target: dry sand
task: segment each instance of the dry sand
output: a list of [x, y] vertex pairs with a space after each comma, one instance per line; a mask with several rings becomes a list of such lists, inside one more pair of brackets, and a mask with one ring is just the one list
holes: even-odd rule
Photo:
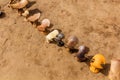
[[35, 9], [39, 9], [42, 13], [42, 14], [39, 20], [40, 21], [45, 18], [46, 18], [50, 19], [52, 24], [53, 24], [53, 28], [57, 29], [61, 29], [65, 35], [65, 37], [64, 41], [71, 35], [76, 35], [79, 39], [79, 43], [76, 47], [76, 48], [80, 45], [85, 45], [90, 48], [88, 55], [93, 55], [98, 53], [102, 53], [106, 58], [107, 64], [108, 64], [105, 69], [101, 72], [97, 74], [92, 73], [89, 69], [89, 67], [85, 62], [81, 63], [76, 61], [72, 54], [69, 53], [65, 48], [61, 47], [59, 47], [53, 44], [49, 44], [45, 43], [45, 35], [42, 34], [34, 27], [29, 22], [25, 22], [23, 17], [19, 16], [16, 10], [12, 10], [11, 8], [7, 7], [7, 5], [10, 0], [0, 0], [0, 4], [1, 8], [6, 14], [5, 18], [0, 18], [0, 80], [108, 80], [107, 76], [108, 74], [109, 67], [110, 61], [113, 56], [116, 57], [120, 57], [120, 52], [119, 54], [120, 46], [120, 0], [29, 0], [34, 2], [35, 3], [28, 9], [30, 10]]

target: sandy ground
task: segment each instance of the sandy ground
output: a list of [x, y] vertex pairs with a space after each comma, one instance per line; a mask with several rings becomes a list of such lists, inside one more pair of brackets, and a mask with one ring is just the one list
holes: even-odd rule
[[107, 75], [108, 77], [108, 73], [110, 61], [112, 57], [120, 57], [120, 52], [119, 54], [120, 46], [120, 11], [120, 0], [31, 0], [34, 4], [28, 9], [30, 10], [34, 9], [38, 9], [42, 12], [39, 21], [40, 21], [45, 18], [46, 18], [50, 19], [52, 24], [53, 24], [53, 28], [57, 29], [61, 29], [64, 34], [65, 34], [65, 38], [64, 40], [65, 42], [69, 35], [76, 35], [79, 39], [79, 43], [76, 47], [76, 48], [80, 45], [85, 45], [90, 48], [88, 55], [93, 55], [98, 53], [102, 53], [106, 58], [107, 64], [108, 64], [105, 69], [101, 72], [97, 74], [92, 73], [89, 69], [89, 67], [85, 62], [81, 63], [75, 60], [75, 59], [72, 54], [69, 53], [66, 49], [62, 47], [58, 47], [57, 45], [53, 44], [49, 44], [45, 43], [45, 35], [40, 33], [36, 28], [32, 26], [30, 22], [25, 22], [23, 17], [19, 16], [16, 10], [12, 10], [11, 8], [7, 7], [7, 5], [10, 0], [0, 0], [0, 5], [2, 10], [6, 13], [5, 17], [1, 18], [0, 19], [0, 80], [108, 80]]

